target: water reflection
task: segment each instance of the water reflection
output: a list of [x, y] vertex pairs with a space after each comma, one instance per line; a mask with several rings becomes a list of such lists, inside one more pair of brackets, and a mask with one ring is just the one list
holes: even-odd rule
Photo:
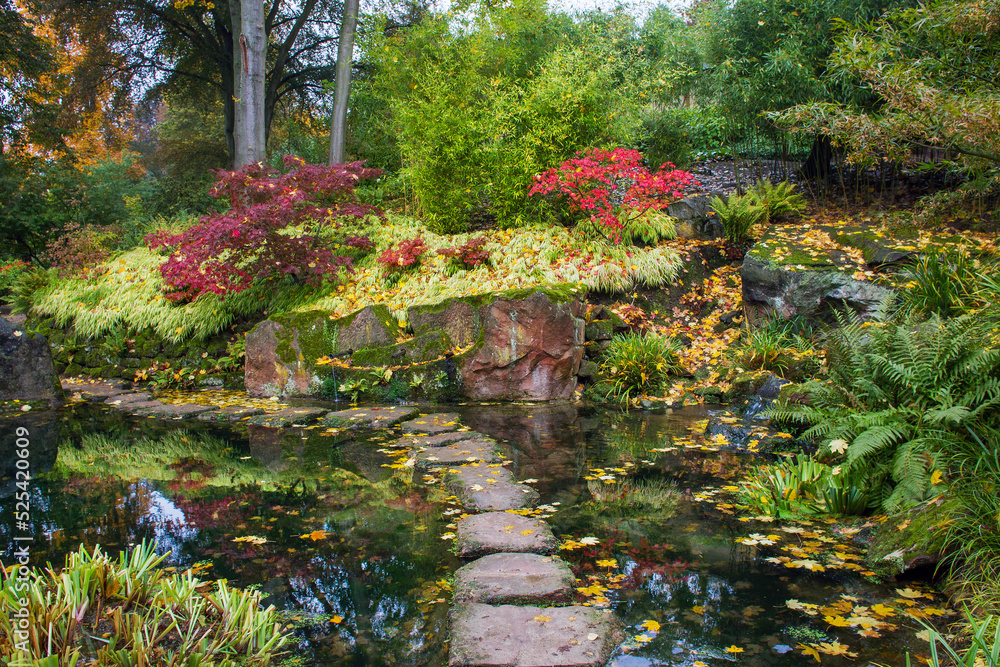
[[[259, 586], [268, 603], [287, 611], [304, 665], [447, 664], [448, 579], [460, 564], [439, 536], [450, 530], [443, 489], [409, 481], [410, 471], [390, 468], [389, 433], [329, 436], [323, 429], [236, 428], [129, 418], [96, 406], [78, 406], [34, 418], [39, 438], [39, 470], [50, 470], [37, 479], [32, 498], [36, 564], [60, 562], [68, 551], [99, 543], [112, 552], [144, 539], [155, 540], [176, 568], [198, 566], [205, 577], [225, 578], [239, 586]], [[802, 641], [834, 641], [842, 636], [785, 606], [790, 597], [824, 604], [847, 595], [865, 601], [888, 591], [847, 572], [812, 573], [773, 566], [735, 539], [748, 533], [746, 524], [711, 490], [740, 479], [755, 454], [690, 443], [689, 428], [715, 416], [705, 407], [674, 412], [621, 414], [560, 406], [458, 407], [464, 425], [499, 439], [519, 478], [534, 480], [544, 503], [558, 510], [549, 520], [556, 534], [577, 540], [589, 535], [597, 541], [562, 553], [589, 594], [580, 600], [606, 600], [632, 633], [614, 662], [617, 667], [737, 660], [726, 648], [740, 646], [739, 664], [808, 664], [812, 659], [788, 648]], [[593, 484], [612, 484], [625, 477], [671, 490], [673, 501], [618, 512], [596, 503]], [[869, 658], [900, 664], [904, 643], [851, 637], [851, 648]], [[13, 504], [9, 495], [0, 502], [0, 536], [11, 529]], [[657, 632], [642, 630], [649, 621], [660, 625]]]

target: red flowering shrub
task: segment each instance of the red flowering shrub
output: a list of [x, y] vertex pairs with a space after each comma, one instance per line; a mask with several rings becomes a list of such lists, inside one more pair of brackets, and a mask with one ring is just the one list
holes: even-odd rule
[[169, 247], [173, 252], [160, 269], [166, 284], [173, 290], [167, 297], [175, 300], [194, 299], [205, 293], [225, 294], [246, 289], [256, 279], [290, 275], [308, 284], [319, 284], [325, 276], [335, 275], [340, 267], [352, 268], [351, 258], [334, 255], [322, 238], [334, 233], [343, 219], [360, 220], [372, 214], [382, 217], [383, 213], [376, 208], [358, 201], [354, 192], [359, 180], [380, 176], [381, 170], [366, 168], [359, 162], [329, 166], [308, 164], [296, 157], [285, 155], [284, 162], [289, 171], [283, 174], [260, 163], [247, 165], [238, 171], [217, 171], [218, 179], [211, 192], [214, 197], [228, 197], [232, 207], [227, 211], [204, 216], [198, 224], [179, 234], [155, 233], [145, 238], [151, 248]]
[[456, 268], [469, 269], [473, 269], [489, 262], [490, 254], [484, 247], [488, 240], [484, 236], [469, 240], [464, 244], [456, 248], [446, 248], [437, 251], [439, 255], [445, 256], [451, 258], [451, 262], [455, 264]]
[[404, 270], [414, 266], [419, 262], [420, 256], [428, 249], [420, 236], [416, 238], [400, 242], [397, 247], [389, 247], [375, 260], [383, 265], [387, 271], [396, 272]]
[[545, 195], [556, 193], [568, 199], [570, 212], [583, 212], [600, 229], [606, 230], [617, 242], [620, 230], [631, 221], [637, 219], [651, 209], [663, 209], [673, 201], [682, 198], [685, 187], [698, 184], [690, 172], [674, 169], [672, 164], [666, 163], [653, 174], [641, 164], [641, 156], [638, 151], [619, 148], [612, 150], [592, 149], [567, 160], [557, 167], [535, 176], [535, 183], [529, 191], [529, 195]]

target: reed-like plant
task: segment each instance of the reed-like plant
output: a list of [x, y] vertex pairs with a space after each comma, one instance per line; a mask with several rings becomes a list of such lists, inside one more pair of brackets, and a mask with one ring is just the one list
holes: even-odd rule
[[[158, 555], [152, 543], [145, 542], [113, 559], [96, 546], [91, 552], [82, 546], [67, 557], [64, 568], [32, 569], [24, 581], [8, 573], [0, 586], [0, 628], [11, 641], [0, 644], [1, 657], [12, 667], [43, 667], [85, 664], [97, 667], [265, 667], [278, 657], [289, 640], [280, 627], [274, 607], [261, 608], [261, 593], [233, 589], [224, 584], [198, 580], [190, 571], [171, 575], [159, 567], [167, 555]], [[24, 608], [28, 615], [26, 628], [19, 625], [12, 613]]]
[[654, 335], [644, 335], [640, 333], [627, 333], [613, 338], [605, 353], [605, 358], [600, 367], [600, 379], [597, 385], [598, 392], [611, 401], [627, 404], [640, 396], [656, 394], [669, 384], [671, 374], [683, 373], [678, 353], [681, 347], [677, 341]]

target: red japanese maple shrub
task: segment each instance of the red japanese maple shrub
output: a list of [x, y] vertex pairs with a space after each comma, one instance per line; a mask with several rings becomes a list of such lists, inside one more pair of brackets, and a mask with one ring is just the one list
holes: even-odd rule
[[438, 254], [450, 258], [450, 263], [454, 264], [455, 268], [468, 269], [473, 269], [489, 262], [490, 256], [490, 252], [484, 248], [487, 240], [484, 236], [469, 240], [464, 244], [456, 248], [448, 248], [437, 250]]
[[384, 266], [385, 270], [391, 272], [399, 272], [416, 266], [421, 256], [426, 252], [427, 248], [422, 238], [416, 237], [399, 243], [395, 248], [391, 246], [381, 253], [376, 261]]
[[600, 229], [617, 241], [624, 226], [651, 210], [660, 210], [682, 197], [686, 187], [697, 184], [691, 172], [675, 169], [671, 163], [665, 163], [653, 174], [642, 164], [640, 152], [618, 147], [614, 150], [590, 149], [536, 176], [528, 195], [552, 195], [566, 197], [570, 211], [583, 213]]
[[173, 251], [160, 268], [165, 282], [172, 291], [167, 296], [173, 300], [194, 299], [205, 293], [225, 294], [246, 289], [254, 280], [290, 275], [307, 284], [320, 284], [325, 277], [336, 275], [341, 266], [351, 270], [351, 258], [333, 254], [323, 238], [336, 232], [343, 220], [360, 220], [370, 215], [385, 216], [379, 209], [358, 201], [354, 191], [360, 180], [379, 176], [382, 170], [365, 168], [362, 161], [330, 166], [309, 164], [297, 157], [286, 155], [283, 160], [288, 172], [282, 173], [259, 163], [247, 165], [238, 171], [217, 171], [218, 179], [211, 192], [217, 198], [228, 197], [231, 207], [228, 211], [206, 215], [194, 226], [179, 234], [155, 233], [145, 238], [151, 248], [167, 247]]

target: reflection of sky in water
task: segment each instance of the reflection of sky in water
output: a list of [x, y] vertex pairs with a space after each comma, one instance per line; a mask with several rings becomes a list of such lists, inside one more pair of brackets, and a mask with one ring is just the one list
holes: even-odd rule
[[128, 487], [132, 496], [144, 494], [148, 501], [148, 508], [146, 517], [151, 520], [158, 549], [162, 553], [169, 550], [176, 554], [181, 553], [183, 544], [196, 536], [198, 532], [197, 528], [189, 525], [183, 511], [176, 506], [171, 500], [155, 489], [148, 480], [140, 480]]

